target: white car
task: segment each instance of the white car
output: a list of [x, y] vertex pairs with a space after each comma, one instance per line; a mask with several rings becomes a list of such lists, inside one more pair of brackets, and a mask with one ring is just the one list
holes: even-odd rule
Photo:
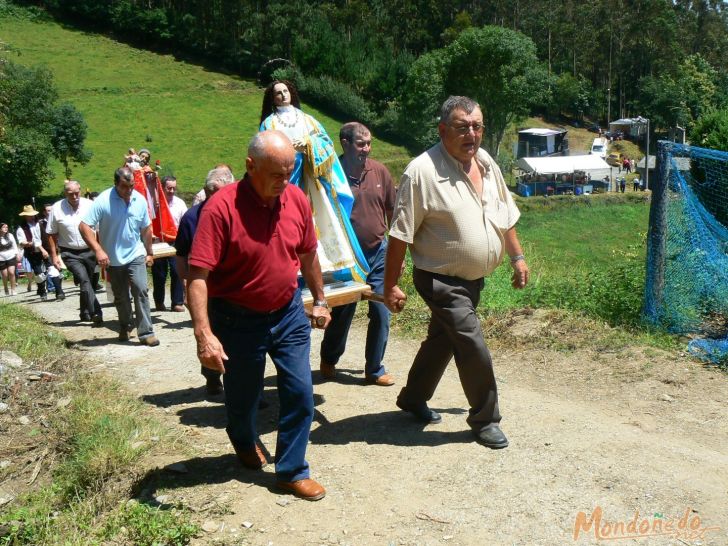
[[600, 137], [594, 139], [590, 152], [592, 154], [599, 155], [602, 159], [606, 159], [607, 153], [608, 144], [605, 138]]

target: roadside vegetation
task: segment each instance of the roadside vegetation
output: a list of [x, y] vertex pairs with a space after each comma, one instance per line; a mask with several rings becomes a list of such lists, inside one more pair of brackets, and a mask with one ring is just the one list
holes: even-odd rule
[[[99, 35], [72, 30], [46, 18], [21, 16], [0, 18], [0, 34], [21, 53], [22, 62], [46, 64], [53, 71], [62, 99], [74, 102], [88, 121], [87, 145], [95, 154], [91, 161], [73, 172], [83, 187], [98, 191], [109, 186], [113, 169], [121, 163], [121, 156], [129, 145], [149, 147], [162, 164], [162, 173], [174, 172], [184, 196], [197, 191], [208, 168], [221, 161], [230, 163], [237, 175], [243, 171], [244, 146], [257, 129], [261, 97], [261, 88], [247, 80], [209, 71], [166, 55], [140, 50]], [[561, 309], [583, 314], [616, 326], [634, 329], [639, 322], [644, 280], [644, 243], [648, 214], [647, 193], [517, 198], [523, 214], [518, 228], [533, 273], [531, 285], [523, 292], [510, 289], [508, 265], [504, 265], [488, 282], [480, 305], [484, 314], [507, 313], [524, 307]], [[373, 156], [387, 165], [396, 180], [411, 156], [411, 151], [383, 140], [374, 141]], [[556, 127], [554, 123], [533, 116], [510, 128], [503, 139], [503, 154], [512, 148], [517, 129], [526, 126]], [[582, 127], [568, 126], [571, 149], [587, 149], [595, 135]], [[343, 119], [334, 119], [313, 108], [303, 106], [321, 120], [335, 141]], [[427, 315], [411, 299], [412, 307], [395, 321], [405, 327]], [[632, 142], [619, 142], [626, 154], [639, 160], [639, 149]], [[51, 190], [60, 191], [61, 176], [56, 177]]]
[[24, 360], [23, 367], [0, 371], [0, 400], [8, 406], [8, 411], [0, 415], [0, 460], [10, 462], [0, 470], [0, 481], [3, 491], [26, 491], [0, 510], [0, 545], [28, 545], [130, 543], [137, 545], [184, 545], [199, 531], [186, 512], [175, 507], [163, 509], [152, 499], [131, 499], [137, 483], [152, 464], [151, 456], [172, 438], [151, 416], [143, 404], [126, 393], [120, 384], [102, 375], [89, 373], [88, 364], [79, 359], [79, 353], [66, 348], [64, 339], [23, 306], [0, 304], [0, 350], [12, 351]]

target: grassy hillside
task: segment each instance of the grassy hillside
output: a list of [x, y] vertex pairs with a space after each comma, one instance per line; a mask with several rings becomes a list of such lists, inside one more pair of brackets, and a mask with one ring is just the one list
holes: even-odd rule
[[[54, 22], [36, 22], [16, 18], [0, 18], [0, 39], [14, 48], [18, 54], [10, 54], [17, 62], [28, 65], [44, 64], [53, 71], [62, 99], [73, 103], [84, 115], [89, 127], [87, 145], [95, 155], [89, 165], [73, 169], [73, 176], [81, 182], [83, 189], [101, 190], [111, 185], [114, 168], [119, 167], [128, 148], [150, 148], [154, 159], [160, 159], [165, 172], [172, 171], [178, 178], [180, 190], [188, 192], [198, 191], [208, 170], [220, 162], [231, 164], [236, 175], [243, 174], [246, 145], [258, 128], [263, 91], [253, 82], [232, 76], [211, 72], [202, 67], [179, 61], [170, 55], [161, 55], [136, 49], [96, 34], [70, 29]], [[402, 148], [376, 139], [372, 156], [389, 164], [400, 165], [407, 160], [408, 153]], [[335, 120], [304, 104], [304, 109], [319, 120], [336, 142], [340, 125], [347, 120]], [[52, 195], [62, 188], [62, 169], [59, 163], [54, 169], [57, 175], [49, 190]]]
[[[90, 164], [73, 170], [84, 189], [102, 190], [111, 184], [113, 170], [120, 165], [128, 147], [150, 147], [154, 159], [161, 159], [163, 171], [177, 175], [182, 192], [194, 192], [200, 187], [207, 171], [218, 162], [230, 163], [237, 175], [243, 173], [246, 144], [258, 127], [262, 90], [253, 82], [211, 71], [167, 56], [139, 50], [98, 35], [70, 29], [53, 22], [37, 22], [13, 18], [0, 19], [0, 38], [18, 51], [17, 60], [25, 65], [44, 64], [53, 71], [63, 99], [73, 102], [84, 114], [89, 125], [88, 145], [95, 155]], [[542, 205], [537, 198], [523, 203], [523, 214], [518, 228], [533, 274], [533, 283], [524, 291], [513, 291], [509, 285], [510, 269], [506, 263], [487, 283], [481, 306], [490, 309], [506, 309], [528, 305], [536, 307], [558, 307], [583, 310], [613, 322], [634, 324], [638, 319], [643, 279], [644, 234], [647, 229], [648, 205], [637, 201], [614, 204], [616, 197], [607, 195], [578, 200], [579, 207], [555, 197]], [[405, 149], [377, 139], [372, 156], [386, 163], [397, 177], [410, 157]], [[594, 135], [585, 130], [569, 128], [572, 148], [587, 147]], [[342, 122], [305, 106], [336, 137]], [[57, 193], [61, 187], [61, 165], [48, 193]], [[548, 126], [542, 120], [531, 118], [523, 126]], [[515, 128], [503, 143], [510, 147]]]

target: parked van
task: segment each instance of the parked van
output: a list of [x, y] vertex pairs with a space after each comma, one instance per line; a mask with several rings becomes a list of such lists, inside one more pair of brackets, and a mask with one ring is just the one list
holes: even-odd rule
[[593, 142], [590, 153], [591, 154], [599, 155], [602, 159], [606, 159], [607, 155], [607, 150], [608, 144], [606, 139], [602, 137], [598, 137], [593, 140]]

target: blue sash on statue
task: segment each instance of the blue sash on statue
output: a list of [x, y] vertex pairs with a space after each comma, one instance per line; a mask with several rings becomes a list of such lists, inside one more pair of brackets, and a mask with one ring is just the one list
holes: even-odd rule
[[[296, 153], [296, 161], [290, 181], [300, 187], [308, 196], [312, 206], [319, 244], [318, 253], [323, 273], [328, 273], [335, 280], [365, 282], [369, 268], [350, 221], [350, 216], [354, 198], [339, 160], [336, 154], [333, 143], [323, 128], [313, 117], [303, 114], [306, 125], [314, 129], [299, 139], [305, 144], [303, 150]], [[281, 129], [274, 116], [269, 116], [261, 125], [260, 130]]]

